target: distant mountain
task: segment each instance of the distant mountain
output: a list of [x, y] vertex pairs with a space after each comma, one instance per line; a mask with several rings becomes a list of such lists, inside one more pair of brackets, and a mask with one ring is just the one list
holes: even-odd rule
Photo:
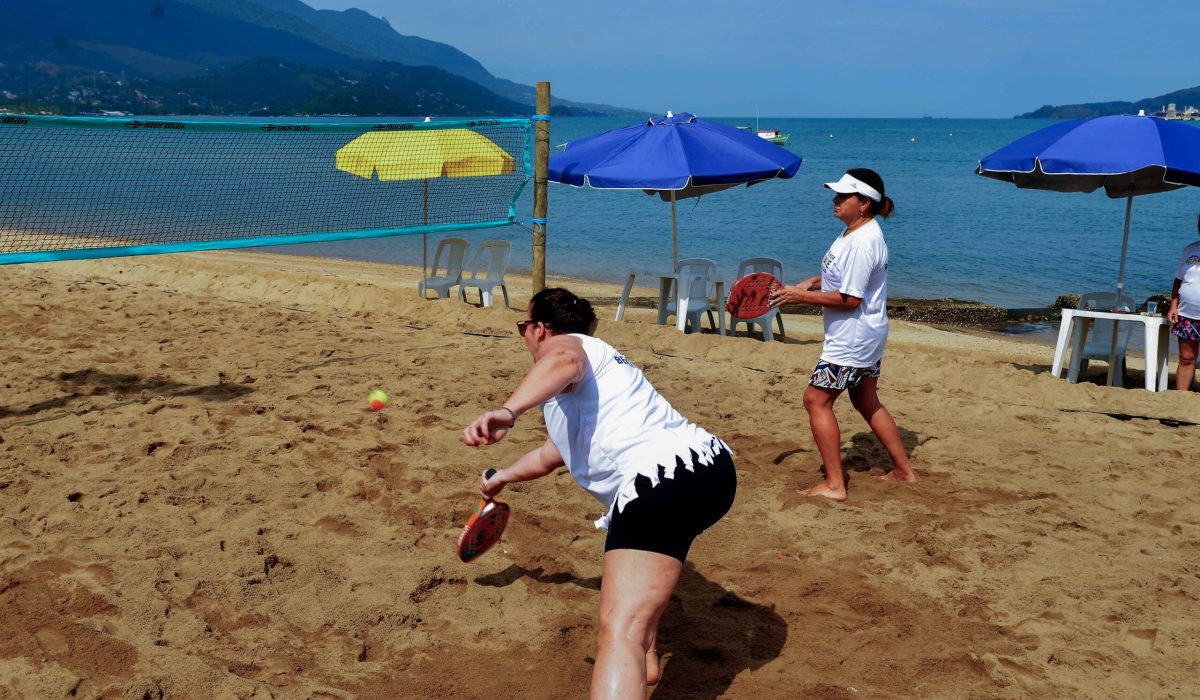
[[[102, 110], [122, 110], [148, 114], [169, 112], [167, 105], [200, 105], [192, 109], [248, 112], [266, 110], [274, 114], [315, 112], [302, 105], [325, 104], [324, 112], [375, 114], [368, 104], [385, 111], [404, 105], [423, 105], [420, 109], [390, 113], [453, 115], [528, 114], [533, 109], [533, 88], [494, 77], [479, 62], [452, 46], [398, 33], [385, 21], [358, 10], [316, 10], [296, 0], [0, 0], [0, 108], [49, 109], [66, 113]], [[273, 62], [287, 64], [291, 76], [308, 76], [309, 80], [287, 80], [297, 93], [282, 100], [276, 85], [263, 82], [262, 73]], [[596, 114], [641, 114], [613, 107], [569, 102], [555, 97], [555, 113]], [[341, 79], [351, 74], [368, 85], [394, 92], [372, 97], [364, 89], [346, 89]], [[274, 99], [248, 100], [247, 86], [274, 93]], [[322, 98], [312, 91], [318, 84], [332, 90]], [[412, 91], [406, 97], [394, 94], [399, 88]]]
[[1149, 114], [1159, 111], [1172, 102], [1180, 109], [1190, 105], [1200, 107], [1200, 85], [1151, 98], [1144, 99], [1134, 102], [1123, 102], [1119, 101], [1056, 106], [1046, 105], [1037, 110], [1019, 115], [1013, 118], [1047, 118], [1074, 119], [1123, 114], [1137, 114], [1139, 110], [1144, 110]]
[[353, 62], [354, 58], [278, 28], [218, 16], [183, 2], [135, 0], [41, 0], [29, 3], [23, 0], [0, 0], [0, 62], [19, 64], [41, 63], [108, 71], [125, 71], [132, 77], [157, 78], [193, 75], [264, 55], [314, 65], [338, 65]]
[[365, 63], [350, 67], [327, 69], [306, 67], [260, 58], [242, 63], [209, 77], [175, 80], [172, 86], [178, 95], [186, 95], [192, 108], [208, 113], [313, 114], [340, 113], [351, 105], [350, 113], [365, 115], [469, 114], [479, 116], [520, 114], [528, 111], [526, 106], [499, 96], [464, 78], [428, 66], [405, 66], [393, 63]]
[[497, 80], [476, 60], [452, 46], [418, 37], [399, 34], [388, 22], [357, 9], [341, 11], [315, 9], [298, 0], [176, 0], [218, 16], [278, 29], [307, 39], [315, 44], [359, 59], [394, 62], [406, 65], [432, 66], [469, 79], [491, 89], [486, 83]]
[[527, 106], [500, 96], [464, 78], [428, 66], [405, 66], [393, 63], [367, 62], [334, 68], [319, 68], [267, 58], [257, 58], [195, 77], [167, 79], [122, 79], [113, 73], [57, 72], [53, 75], [31, 68], [7, 70], [7, 83], [17, 89], [0, 90], [0, 103], [7, 93], [34, 93], [41, 96], [36, 105], [19, 102], [14, 111], [27, 112], [45, 110], [66, 114], [107, 110], [143, 114], [245, 114], [257, 116], [342, 114], [375, 115], [445, 115], [502, 116], [528, 113]]
[[[315, 10], [299, 0], [254, 0], [248, 3], [241, 0], [180, 0], [205, 8], [209, 11], [237, 18], [249, 18], [255, 4], [278, 14], [276, 20], [282, 22], [281, 15], [288, 15], [311, 27], [315, 27], [336, 41], [338, 46], [356, 47], [339, 51], [375, 60], [392, 61], [408, 65], [423, 65], [434, 66], [453, 74], [462, 76], [504, 97], [529, 105], [535, 104], [536, 88], [493, 76], [481, 63], [453, 46], [399, 33], [389, 22], [354, 8], [343, 11]], [[553, 100], [557, 106], [567, 108], [571, 113], [644, 117], [647, 112], [608, 105], [565, 100], [557, 97]]]

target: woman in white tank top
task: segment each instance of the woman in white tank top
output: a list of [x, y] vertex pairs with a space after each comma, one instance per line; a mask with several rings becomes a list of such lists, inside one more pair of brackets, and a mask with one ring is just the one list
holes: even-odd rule
[[604, 511], [595, 526], [607, 530], [601, 589], [599, 643], [592, 680], [592, 698], [643, 697], [646, 685], [657, 683], [659, 672], [655, 642], [659, 620], [679, 580], [686, 555], [695, 537], [726, 514], [736, 493], [736, 477], [730, 451], [723, 441], [688, 421], [657, 392], [638, 368], [610, 345], [590, 335], [596, 319], [589, 303], [562, 288], [536, 293], [518, 329], [535, 364], [501, 407], [483, 414], [463, 430], [462, 440], [468, 446], [481, 447], [501, 441], [525, 411], [541, 405], [550, 437], [544, 444], [488, 478], [481, 475], [480, 490], [487, 499], [496, 496], [506, 484], [537, 479], [566, 465], [576, 481], [599, 501]]

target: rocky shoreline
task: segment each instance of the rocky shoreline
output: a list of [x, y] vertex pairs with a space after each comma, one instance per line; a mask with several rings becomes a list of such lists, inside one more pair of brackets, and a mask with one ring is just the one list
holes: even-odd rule
[[[949, 298], [937, 299], [895, 298], [888, 303], [889, 318], [927, 324], [999, 330], [1014, 324], [1044, 321], [1058, 321], [1059, 312], [1071, 295], [1064, 295], [1051, 307], [1010, 309], [975, 301]], [[643, 296], [630, 296], [626, 306], [640, 308], [656, 308], [657, 297]], [[820, 307], [808, 305], [786, 305], [781, 309], [788, 314], [819, 315]], [[594, 304], [602, 306], [617, 306], [618, 297], [601, 297], [592, 298]]]

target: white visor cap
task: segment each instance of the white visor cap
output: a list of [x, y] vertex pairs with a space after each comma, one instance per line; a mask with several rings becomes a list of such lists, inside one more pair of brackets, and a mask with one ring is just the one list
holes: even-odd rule
[[853, 176], [847, 173], [842, 176], [837, 182], [824, 184], [825, 187], [841, 194], [860, 194], [876, 202], [882, 202], [882, 196], [880, 192]]

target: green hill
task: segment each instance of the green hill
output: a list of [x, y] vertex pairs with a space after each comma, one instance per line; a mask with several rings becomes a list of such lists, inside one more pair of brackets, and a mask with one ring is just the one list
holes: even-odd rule
[[1200, 106], [1200, 86], [1180, 90], [1162, 95], [1131, 102], [1116, 101], [1112, 102], [1090, 103], [1054, 106], [1046, 105], [1034, 111], [1018, 115], [1013, 118], [1044, 118], [1073, 119], [1124, 114], [1137, 114], [1139, 110], [1144, 110], [1148, 115], [1157, 112], [1173, 102], [1181, 109], [1187, 106]]
[[367, 116], [382, 115], [469, 114], [479, 116], [506, 116], [528, 114], [528, 106], [499, 96], [464, 78], [427, 66], [406, 66], [395, 63], [365, 63], [354, 66], [332, 69], [315, 68], [260, 58], [241, 63], [212, 76], [177, 80], [165, 85], [167, 92], [188, 101], [188, 110], [203, 113], [239, 113], [276, 115], [349, 113]]
[[[12, 111], [50, 111], [66, 114], [115, 109], [143, 114], [248, 112], [278, 114], [310, 113], [468, 115], [531, 114], [534, 89], [492, 76], [479, 62], [452, 46], [398, 33], [387, 22], [359, 10], [316, 10], [296, 0], [0, 0], [0, 109]], [[555, 98], [556, 113], [625, 114], [630, 110], [572, 102]], [[286, 76], [270, 66], [287, 65]], [[295, 92], [280, 94], [280, 84]]]
[[[86, 71], [58, 71], [51, 74], [33, 67], [5, 69], [7, 88], [0, 88], [0, 105], [7, 99], [11, 111], [73, 114], [115, 110], [144, 115], [177, 114], [321, 115], [330, 113], [364, 115], [440, 115], [515, 116], [529, 114], [528, 106], [497, 95], [466, 79], [428, 66], [405, 66], [393, 63], [367, 62], [334, 68], [320, 68], [268, 58], [257, 58], [194, 77], [164, 79], [121, 78], [118, 74]], [[21, 98], [25, 94], [39, 95], [35, 101]]]

